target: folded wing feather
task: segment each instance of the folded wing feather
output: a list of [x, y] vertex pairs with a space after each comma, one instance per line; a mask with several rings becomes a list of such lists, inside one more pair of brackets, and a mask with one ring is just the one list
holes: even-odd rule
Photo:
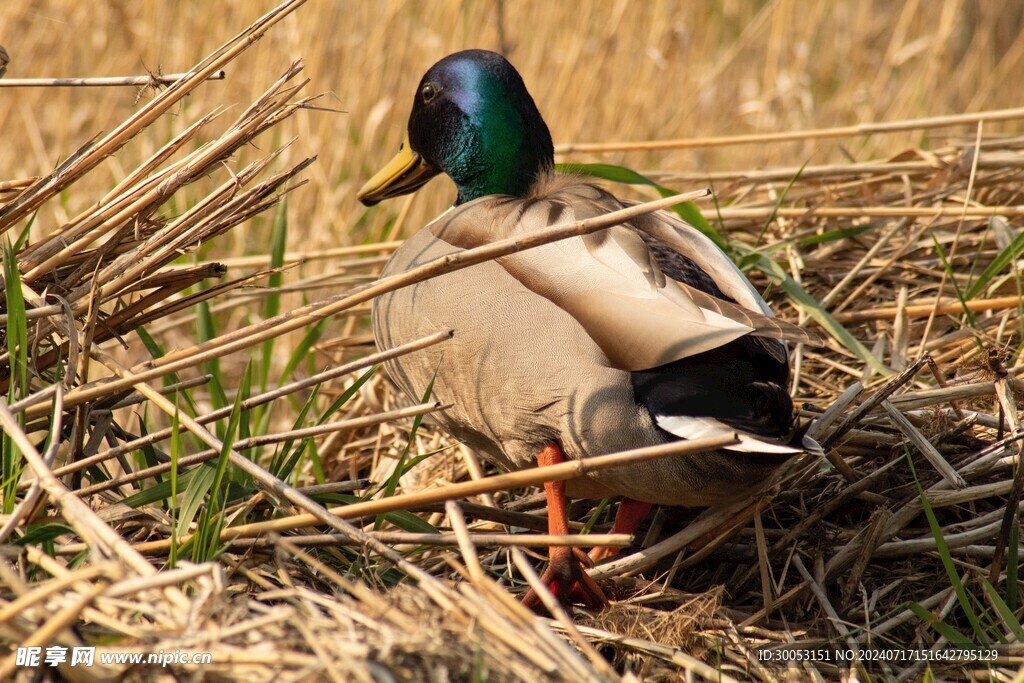
[[[686, 233], [660, 219], [645, 220], [642, 227], [704, 266], [724, 292], [739, 304], [718, 299], [663, 275], [643, 239], [630, 227], [620, 226], [586, 236], [571, 238], [497, 259], [498, 264], [525, 287], [571, 314], [603, 351], [613, 366], [627, 370], [642, 370], [707, 351], [748, 334], [813, 344], [818, 338], [806, 330], [771, 318], [769, 309], [730, 260], [716, 248], [710, 254], [705, 246], [688, 239]], [[501, 239], [595, 216], [621, 208], [621, 203], [610, 195], [590, 186], [572, 186], [548, 196], [529, 199], [486, 197], [458, 208], [430, 226], [435, 236], [457, 247], [467, 249]], [[490, 212], [458, 210], [487, 202]], [[489, 222], [479, 218], [488, 213], [493, 217]]]

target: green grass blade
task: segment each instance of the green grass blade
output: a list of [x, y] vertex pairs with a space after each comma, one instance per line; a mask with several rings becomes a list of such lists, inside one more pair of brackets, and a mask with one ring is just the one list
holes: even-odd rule
[[612, 499], [610, 498], [604, 498], [599, 502], [597, 506], [587, 519], [582, 530], [580, 532], [581, 535], [586, 535], [591, 533], [594, 526], [601, 518], [602, 514], [611, 503]]
[[324, 466], [321, 458], [320, 458], [316, 440], [310, 440], [309, 444], [305, 450], [309, 455], [311, 465], [314, 478], [316, 484], [323, 484], [327, 482]]
[[[250, 389], [254, 384], [256, 369], [250, 361], [246, 366], [241, 383], [236, 394], [236, 402], [245, 403], [251, 396]], [[249, 438], [253, 435], [252, 426], [252, 420], [253, 416], [251, 412], [243, 409], [240, 414], [236, 440], [245, 440]], [[240, 471], [236, 471], [236, 475], [240, 475], [246, 484], [250, 483], [249, 476]]]
[[955, 294], [962, 307], [964, 315], [967, 320], [970, 327], [976, 327], [976, 320], [972, 311], [968, 308], [965, 297], [959, 286], [951, 265], [948, 260], [945, 252], [933, 233], [930, 233], [935, 249], [939, 256], [947, 276], [948, 281], [953, 285]]
[[[419, 415], [414, 418], [409, 438], [391, 474], [383, 487], [385, 497], [393, 496], [398, 487], [400, 479], [408, 469], [406, 463], [410, 451], [415, 441], [415, 437], [422, 422], [423, 415]], [[433, 386], [436, 379], [436, 369], [434, 375], [431, 379], [420, 403], [425, 403], [429, 401], [433, 390]], [[382, 515], [378, 515], [375, 524], [375, 529], [379, 529], [385, 519]]]
[[801, 166], [793, 177], [789, 181], [787, 185], [777, 198], [770, 214], [763, 224], [755, 242], [755, 249], [759, 248], [763, 238], [768, 228], [776, 219], [778, 211], [781, 207], [793, 185], [799, 179], [810, 160], [808, 158]]
[[378, 369], [379, 365], [373, 365], [364, 372], [352, 385], [342, 392], [321, 416], [318, 420], [317, 424], [323, 424], [345, 404], [349, 401], [352, 397], [373, 375]]
[[[166, 480], [155, 485], [149, 487], [122, 500], [123, 504], [134, 508], [168, 499], [173, 493], [170, 480]], [[183, 516], [189, 511], [189, 502], [190, 492], [193, 487], [200, 485], [195, 483], [195, 479], [201, 476], [204, 470], [212, 472], [212, 468], [208, 463], [204, 464], [180, 474], [176, 478], [177, 491], [181, 491], [184, 486], [184, 495], [179, 507]], [[179, 527], [183, 522], [179, 517]], [[191, 517], [187, 523], [191, 524]]]
[[[27, 377], [28, 349], [27, 320], [20, 273], [17, 265], [16, 252], [5, 237], [3, 243], [3, 266], [7, 321], [6, 330], [6, 343], [9, 356], [7, 401], [11, 403], [26, 394], [28, 383]], [[3, 499], [1, 508], [4, 514], [12, 513], [16, 505], [17, 484], [24, 469], [23, 457], [19, 448], [5, 431], [2, 440], [2, 459]], [[16, 417], [19, 425], [24, 426], [24, 415], [19, 413]]]
[[983, 577], [982, 580], [984, 589], [990, 602], [999, 614], [1001, 620], [1013, 633], [1017, 642], [1024, 642], [1024, 629], [1013, 611], [997, 592], [995, 588], [988, 580]]
[[310, 327], [291, 355], [285, 368], [281, 375], [280, 383], [285, 383], [300, 363], [309, 357], [311, 349], [321, 337], [326, 324], [328, 320], [324, 319], [319, 321]]
[[1001, 250], [976, 279], [967, 289], [964, 296], [968, 301], [982, 294], [991, 280], [1013, 263], [1024, 250], [1024, 231], [1013, 238], [1011, 243]]
[[25, 467], [23, 461], [20, 450], [5, 430], [0, 441], [0, 458], [2, 458], [2, 479], [3, 500], [0, 509], [5, 514], [11, 514], [16, 506], [17, 486]]
[[168, 507], [171, 520], [170, 526], [172, 530], [170, 537], [171, 547], [169, 551], [169, 565], [174, 568], [178, 555], [177, 535], [173, 530], [177, 529], [177, 520], [179, 481], [179, 463], [182, 450], [182, 435], [180, 431], [180, 417], [178, 396], [176, 392], [175, 401], [175, 410], [171, 419], [170, 462], [169, 482], [170, 488], [170, 496], [168, 502]]
[[77, 536], [77, 534], [71, 526], [55, 523], [49, 523], [49, 524], [35, 525], [29, 527], [24, 536], [12, 542], [18, 546], [39, 545], [51, 542], [57, 538], [64, 535], [69, 534]]
[[[159, 461], [153, 444], [145, 444], [138, 451], [140, 455], [137, 457], [142, 460], [141, 467], [146, 468], [156, 466]], [[142, 415], [138, 416], [139, 433], [140, 437], [146, 437], [149, 433], [146, 427], [146, 422]], [[155, 475], [154, 479], [158, 484], [161, 480], [160, 475]]]
[[[273, 219], [271, 233], [270, 268], [279, 270], [283, 265], [288, 232], [287, 211], [287, 199], [283, 199], [278, 206]], [[264, 298], [263, 305], [263, 320], [271, 319], [279, 314], [281, 307], [281, 296], [279, 292], [283, 282], [283, 273], [275, 272], [267, 279], [267, 288], [273, 292]], [[261, 348], [261, 367], [260, 384], [262, 392], [266, 390], [272, 363], [275, 338], [263, 342]]]
[[[675, 190], [663, 186], [637, 172], [625, 167], [608, 164], [577, 164], [556, 164], [556, 170], [563, 173], [580, 175], [625, 184], [649, 186], [654, 189], [663, 198], [678, 194]], [[693, 202], [686, 202], [672, 207], [672, 211], [712, 240], [719, 248], [729, 254], [730, 250], [729, 243], [707, 220]]]
[[165, 355], [165, 351], [153, 338], [143, 326], [136, 327], [136, 333], [152, 358], [159, 359]]
[[399, 510], [384, 514], [386, 521], [404, 531], [415, 533], [421, 533], [440, 534], [439, 530], [421, 517], [411, 512]]
[[835, 230], [824, 232], [820, 234], [810, 235], [797, 239], [794, 243], [800, 246], [813, 246], [851, 237], [876, 229], [878, 225], [868, 224], [870, 225], [857, 226], [842, 228]]
[[7, 329], [7, 346], [11, 368], [10, 375], [11, 379], [8, 396], [10, 402], [24, 396], [27, 388], [28, 355], [27, 320], [20, 272], [17, 265], [16, 252], [5, 237], [3, 244], [3, 255], [4, 287], [6, 299]]
[[923, 622], [952, 644], [958, 647], [969, 648], [973, 648], [977, 646], [967, 637], [952, 627], [936, 617], [933, 613], [919, 604], [913, 602], [908, 604], [908, 608]]
[[[153, 337], [141, 326], [134, 330], [150, 355], [155, 360], [163, 357], [166, 352]], [[197, 408], [190, 391], [180, 392], [179, 395], [184, 398], [192, 416], [197, 415]], [[163, 376], [163, 382], [164, 386], [180, 383], [180, 379], [176, 373], [169, 373]]]
[[223, 517], [222, 512], [228, 499], [228, 492], [225, 484], [231, 452], [239, 432], [239, 428], [242, 418], [242, 402], [248, 393], [251, 375], [248, 364], [242, 375], [243, 381], [236, 395], [214, 471], [214, 475], [210, 485], [206, 507], [198, 520], [195, 541], [192, 545], [192, 562], [202, 562], [210, 560], [219, 555], [220, 532], [223, 525]]
[[[279, 479], [286, 480], [298, 459], [298, 455], [288, 457], [294, 443], [293, 438], [284, 441], [272, 461], [269, 469]], [[298, 430], [305, 426], [307, 416], [317, 401], [321, 385], [316, 385], [292, 424], [292, 430]], [[302, 439], [303, 446], [310, 440]], [[302, 450], [301, 446], [298, 451]]]
[[[224, 389], [225, 384], [221, 370], [219, 359], [215, 358], [203, 363], [203, 368], [206, 373], [210, 374], [212, 378], [208, 385], [212, 404], [215, 409], [219, 409], [227, 405], [228, 401]], [[213, 339], [217, 336], [216, 327], [208, 303], [204, 301], [197, 304], [196, 309], [197, 316], [196, 320], [197, 336], [200, 343], [204, 343]]]
[[25, 227], [19, 234], [13, 247], [12, 251], [16, 253], [20, 251], [27, 242], [31, 229], [37, 219], [38, 213], [37, 209], [31, 216], [27, 222]]
[[973, 607], [972, 602], [960, 578], [940, 526], [924, 490], [919, 480], [908, 448], [905, 455], [917, 487], [923, 510], [936, 543], [936, 549], [949, 580], [954, 589], [959, 604], [971, 625], [979, 643], [988, 644], [988, 638]]
[[[307, 451], [315, 441], [312, 437], [303, 440], [301, 446], [293, 453], [289, 453], [295, 441], [289, 440], [284, 442], [272, 462], [271, 471], [281, 479], [286, 479], [298, 464], [303, 453]], [[354, 396], [359, 389], [367, 382], [377, 369], [376, 365], [369, 368], [335, 399], [332, 403], [318, 418], [316, 424], [323, 424]], [[318, 384], [293, 423], [293, 429], [298, 429], [304, 426], [306, 416], [314, 404], [320, 388]], [[316, 457], [317, 474], [318, 480], [323, 481], [323, 469]]]
[[[438, 534], [439, 530], [421, 517], [408, 511], [399, 510], [382, 514], [386, 522], [406, 531], [418, 533], [427, 533]], [[315, 500], [327, 506], [346, 505], [362, 501], [365, 499], [349, 494], [331, 493], [312, 496]]]
[[891, 374], [891, 370], [883, 364], [858, 340], [826, 311], [817, 300], [813, 297], [774, 260], [758, 252], [750, 252], [749, 255], [754, 266], [779, 287], [811, 317], [840, 343], [863, 361], [876, 372], [883, 375]]
[[1019, 519], [1015, 519], [1011, 526], [1008, 543], [1006, 571], [1006, 601], [1011, 610], [1015, 612], [1018, 606], [1019, 570]]

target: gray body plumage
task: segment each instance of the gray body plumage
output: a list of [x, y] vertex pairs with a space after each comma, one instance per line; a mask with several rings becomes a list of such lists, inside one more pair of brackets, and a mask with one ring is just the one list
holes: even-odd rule
[[[433, 380], [433, 398], [453, 406], [437, 416], [444, 429], [505, 469], [534, 466], [537, 453], [549, 442], [559, 442], [569, 458], [582, 458], [661, 443], [675, 437], [657, 426], [655, 417], [634, 396], [629, 373], [717, 347], [748, 333], [802, 340], [800, 330], [776, 321], [748, 282], [708, 239], [672, 216], [660, 213], [593, 235], [573, 238], [460, 270], [378, 297], [373, 304], [373, 328], [378, 347], [389, 348], [444, 329], [454, 329], [453, 340], [386, 363], [388, 375], [412, 400], [420, 400]], [[384, 275], [402, 272], [447, 254], [513, 235], [606, 213], [622, 206], [611, 194], [563, 177], [540, 185], [529, 198], [485, 197], [450, 210], [406, 241], [388, 262]], [[569, 495], [592, 497], [619, 495], [658, 504], [705, 505], [743, 498], [778, 466], [778, 457], [768, 458], [759, 453], [732, 450], [659, 460], [595, 474], [587, 481], [570, 482]], [[699, 265], [733, 303], [714, 300], [664, 277], [648, 247], [651, 238], [663, 241]], [[784, 343], [766, 340], [785, 356]]]

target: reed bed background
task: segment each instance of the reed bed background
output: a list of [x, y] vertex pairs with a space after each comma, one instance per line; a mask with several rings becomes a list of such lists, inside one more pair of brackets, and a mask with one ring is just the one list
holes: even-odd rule
[[[290, 2], [242, 32], [273, 4], [8, 2], [0, 8], [0, 40], [12, 60], [0, 88], [0, 229], [4, 230], [3, 468], [0, 519], [0, 678], [33, 676], [15, 661], [13, 648], [94, 645], [104, 652], [211, 652], [213, 664], [58, 666], [66, 680], [197, 678], [320, 680], [599, 680], [920, 678], [1010, 680], [1024, 661], [1018, 579], [1021, 427], [1019, 418], [1024, 140], [1019, 89], [1007, 86], [1024, 62], [1023, 9], [1014, 3], [676, 3]], [[543, 497], [529, 487], [572, 470], [498, 474], [422, 419], [438, 407], [429, 397], [411, 406], [380, 374], [365, 319], [372, 294], [402, 282], [376, 280], [390, 250], [452, 200], [452, 188], [438, 180], [414, 197], [365, 211], [354, 191], [398, 146], [414, 84], [435, 59], [465, 46], [499, 49], [518, 66], [553, 131], [562, 163], [627, 166], [661, 187], [609, 166], [576, 168], [615, 179], [615, 192], [642, 199], [712, 186], [715, 198], [699, 203], [705, 223], [785, 318], [823, 330], [826, 348], [795, 348], [793, 392], [828, 456], [794, 461], [750, 504], [706, 510], [661, 509], [636, 540], [597, 533], [547, 538]], [[606, 544], [634, 548], [594, 571], [618, 600], [606, 613], [534, 616], [511, 597], [536, 578], [536, 549], [553, 543]], [[168, 88], [6, 88], [4, 79], [186, 72], [194, 75]], [[863, 652], [860, 662], [779, 662], [762, 653], [795, 645]], [[606, 531], [615, 505], [581, 500], [572, 510], [577, 529]], [[889, 648], [935, 651], [933, 661], [872, 661], [868, 653]], [[997, 651], [992, 662], [950, 661], [941, 652], [974, 644]], [[393, 354], [445, 342], [440, 331]], [[665, 456], [661, 451], [624, 454], [615, 460]]]

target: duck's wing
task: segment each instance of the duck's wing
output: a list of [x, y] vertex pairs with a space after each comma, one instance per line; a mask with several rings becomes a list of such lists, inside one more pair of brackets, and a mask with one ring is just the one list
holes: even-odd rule
[[640, 216], [633, 224], [673, 277], [696, 290], [691, 296], [703, 306], [718, 310], [724, 314], [740, 319], [751, 309], [759, 310], [767, 316], [758, 320], [757, 328], [751, 335], [751, 341], [762, 350], [783, 362], [788, 362], [788, 348], [783, 342], [800, 343], [816, 347], [827, 345], [827, 338], [816, 330], [804, 328], [775, 318], [767, 305], [740, 270], [709, 238], [674, 214], [664, 211]]
[[[497, 259], [503, 269], [534, 294], [570, 313], [604, 352], [613, 366], [628, 370], [648, 369], [715, 349], [750, 334], [769, 334], [780, 338], [806, 340], [804, 331], [771, 319], [756, 292], [732, 294], [736, 284], [728, 281], [722, 289], [739, 303], [716, 299], [666, 275], [646, 242], [631, 226], [618, 226], [586, 236], [564, 240]], [[488, 197], [458, 207], [429, 227], [434, 236], [460, 248], [471, 248], [496, 240], [601, 215], [623, 207], [612, 195], [587, 185], [576, 185], [534, 198]], [[718, 282], [718, 271], [708, 273]]]
[[[758, 311], [767, 316], [772, 317], [771, 310], [739, 268], [709, 238], [674, 214], [667, 211], [659, 211], [640, 216], [630, 223], [645, 236], [645, 240], [653, 245], [662, 245], [691, 263], [712, 280], [725, 298], [750, 311]], [[631, 206], [637, 202], [623, 201], [623, 206]]]

